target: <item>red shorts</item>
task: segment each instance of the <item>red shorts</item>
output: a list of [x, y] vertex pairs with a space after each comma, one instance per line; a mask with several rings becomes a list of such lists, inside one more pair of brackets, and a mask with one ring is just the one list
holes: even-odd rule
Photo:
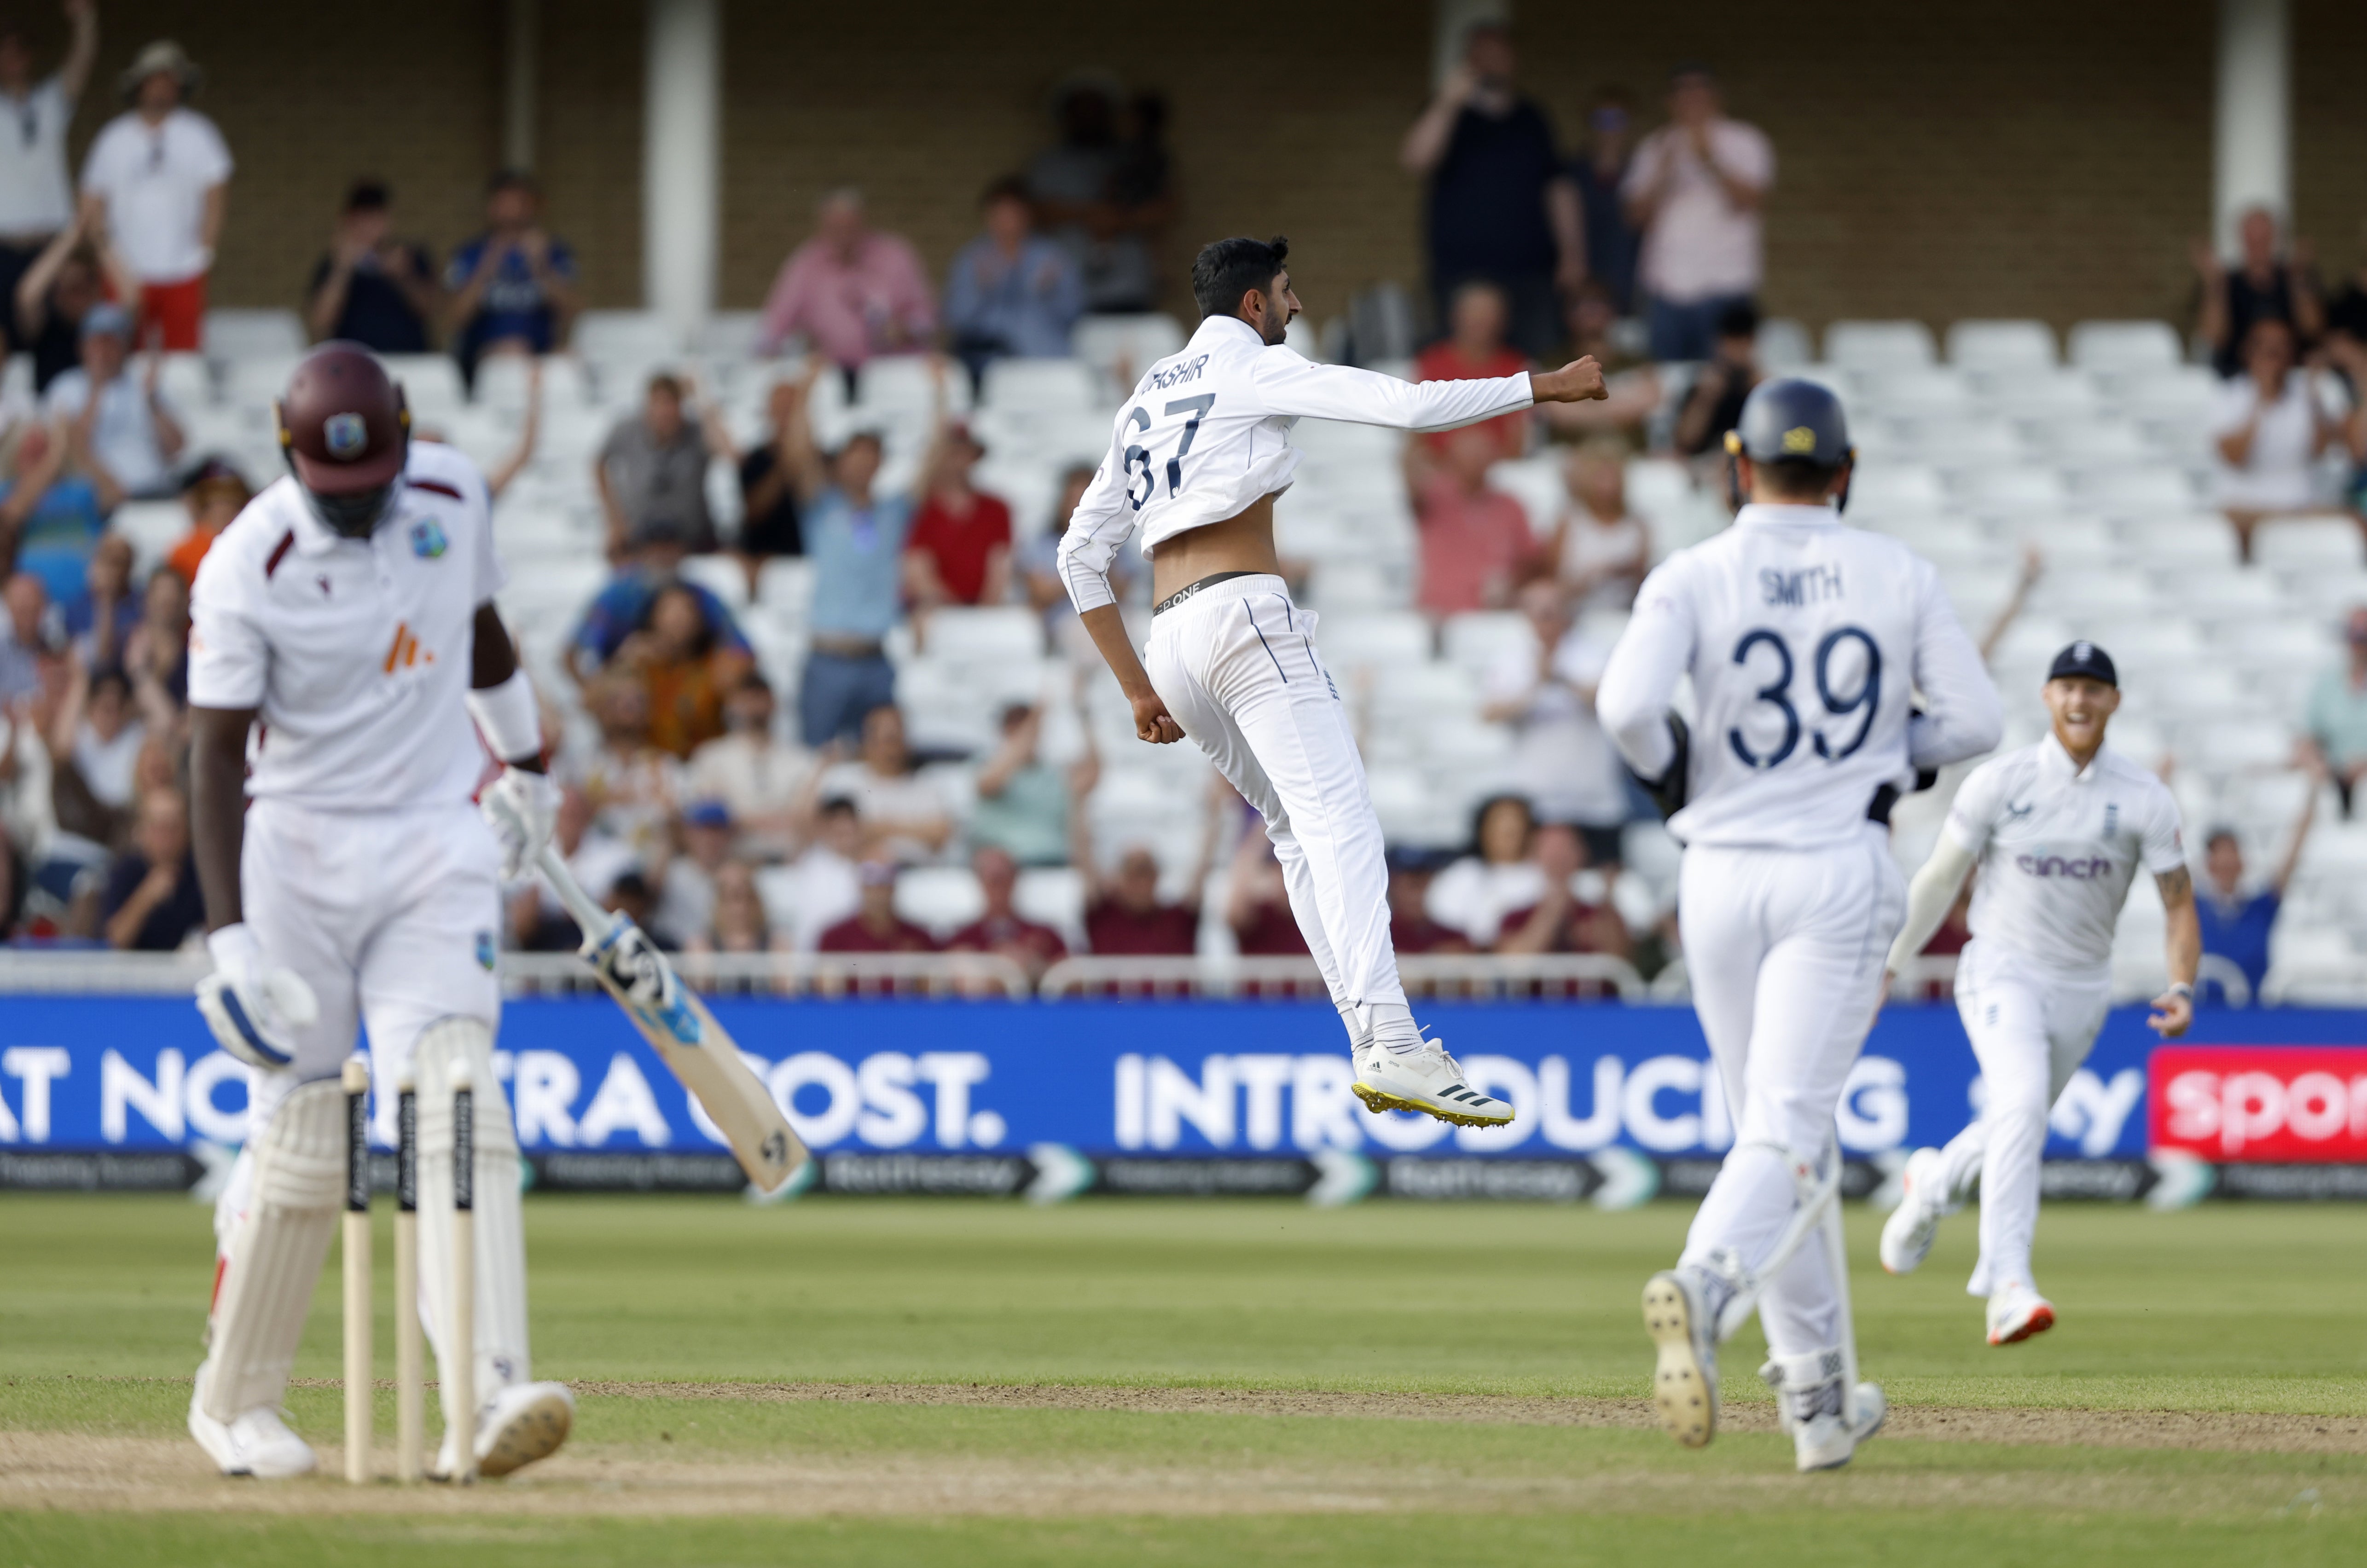
[[160, 348], [169, 352], [198, 352], [202, 346], [202, 333], [206, 304], [207, 275], [201, 274], [177, 282], [142, 284], [140, 299], [140, 348]]

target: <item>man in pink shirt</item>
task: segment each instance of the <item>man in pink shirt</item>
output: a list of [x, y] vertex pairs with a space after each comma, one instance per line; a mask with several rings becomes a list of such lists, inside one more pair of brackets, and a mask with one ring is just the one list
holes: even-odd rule
[[871, 231], [866, 221], [861, 193], [851, 187], [831, 192], [819, 207], [816, 235], [792, 253], [776, 277], [765, 305], [760, 352], [775, 354], [791, 333], [802, 333], [821, 355], [850, 370], [878, 355], [925, 348], [936, 324], [933, 299], [921, 263], [910, 244], [899, 237]]
[[1649, 353], [1655, 361], [1696, 361], [1710, 357], [1719, 316], [1733, 304], [1753, 302], [1762, 278], [1762, 207], [1775, 175], [1775, 156], [1768, 137], [1754, 126], [1726, 117], [1716, 84], [1705, 67], [1687, 63], [1672, 73], [1669, 123], [1644, 139], [1630, 164], [1621, 191], [1631, 220], [1643, 232], [1638, 277], [1649, 298]]
[[1502, 454], [1500, 438], [1484, 424], [1466, 426], [1449, 433], [1444, 455], [1433, 455], [1419, 440], [1407, 445], [1407, 461], [1420, 536], [1421, 570], [1417, 604], [1433, 616], [1508, 606], [1517, 583], [1537, 556], [1537, 543], [1523, 506], [1512, 497], [1488, 486], [1488, 469]]

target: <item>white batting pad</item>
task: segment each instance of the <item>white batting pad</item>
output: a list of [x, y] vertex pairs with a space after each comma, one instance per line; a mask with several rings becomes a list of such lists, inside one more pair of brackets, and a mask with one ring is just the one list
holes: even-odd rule
[[210, 1352], [203, 1400], [205, 1413], [226, 1424], [250, 1410], [278, 1405], [342, 1201], [345, 1170], [345, 1099], [340, 1083], [334, 1078], [304, 1084], [287, 1096], [251, 1146], [255, 1156], [243, 1216], [233, 1224], [210, 1333]]
[[[493, 1035], [482, 1021], [450, 1017], [427, 1027], [414, 1047], [419, 1145], [418, 1197], [422, 1317], [440, 1366], [446, 1360], [444, 1325], [450, 1321], [449, 1308], [453, 1143], [450, 1088], [452, 1062], [465, 1055], [474, 1093], [474, 1217], [476, 1273], [474, 1392], [481, 1406], [501, 1387], [530, 1378], [518, 1152], [509, 1109], [492, 1066]], [[446, 1404], [447, 1426], [474, 1433], [474, 1412], [455, 1412]], [[447, 1403], [454, 1381], [438, 1379]]]

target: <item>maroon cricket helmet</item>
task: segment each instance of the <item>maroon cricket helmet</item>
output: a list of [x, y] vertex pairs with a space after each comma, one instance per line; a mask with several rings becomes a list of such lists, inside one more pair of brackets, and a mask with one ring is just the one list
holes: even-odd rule
[[299, 363], [275, 411], [282, 449], [300, 486], [321, 500], [359, 496], [387, 489], [402, 472], [407, 457], [411, 420], [402, 391], [374, 355], [356, 342], [330, 341], [316, 347]]

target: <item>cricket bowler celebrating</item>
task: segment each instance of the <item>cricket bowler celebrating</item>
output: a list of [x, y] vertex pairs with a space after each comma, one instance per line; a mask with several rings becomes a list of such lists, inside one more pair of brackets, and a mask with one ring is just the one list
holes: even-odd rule
[[[1262, 816], [1286, 882], [1290, 906], [1350, 1036], [1356, 1093], [1372, 1111], [1410, 1110], [1467, 1126], [1508, 1123], [1512, 1108], [1469, 1087], [1455, 1059], [1418, 1030], [1404, 997], [1390, 941], [1385, 850], [1347, 711], [1312, 642], [1317, 616], [1291, 600], [1274, 552], [1274, 499], [1290, 485], [1300, 456], [1289, 437], [1304, 416], [1426, 431], [1467, 423], [1545, 402], [1603, 398], [1603, 370], [1589, 357], [1551, 372], [1415, 384], [1353, 367], [1312, 364], [1285, 344], [1286, 325], [1299, 311], [1279, 239], [1229, 238], [1203, 247], [1193, 266], [1193, 288], [1204, 320], [1182, 352], [1150, 365], [1116, 416], [1111, 444], [1059, 547], [1061, 576], [1082, 621], [1130, 702], [1139, 739], [1161, 745], [1189, 736]], [[1152, 564], [1154, 616], [1146, 661], [1130, 643], [1107, 578], [1116, 553], [1138, 527]]]
[[[1763, 1370], [1803, 1472], [1843, 1465], [1885, 1418], [1880, 1389], [1857, 1382], [1838, 1200], [1837, 1104], [1877, 1006], [1885, 955], [1903, 917], [1904, 881], [1889, 852], [1889, 810], [1919, 773], [1993, 748], [2001, 731], [2001, 702], [1930, 565], [1895, 540], [1841, 524], [1853, 458], [1840, 402], [1815, 382], [1778, 378], [1753, 390], [1727, 440], [1730, 488], [1740, 507], [1730, 530], [1671, 557], [1648, 576], [1598, 691], [1598, 713], [1632, 767], [1661, 802], [1681, 841], [1680, 929], [1694, 1003], [1732, 1113], [1736, 1141], [1696, 1215], [1677, 1268], [1652, 1277], [1643, 1295], [1648, 1330], [1659, 1348], [1654, 1398], [1664, 1427], [1688, 1447], [1710, 1442], [1718, 1419], [1716, 1347], [1758, 1307], [1771, 1354]], [[1697, 716], [1690, 728], [1669, 709], [1681, 678], [1690, 675]]]
[[[299, 363], [276, 413], [290, 473], [264, 490], [220, 536], [194, 582], [190, 667], [192, 837], [216, 971], [198, 985], [198, 1005], [222, 1047], [249, 1066], [248, 1137], [216, 1213], [220, 1257], [207, 1341], [187, 1417], [192, 1434], [224, 1473], [277, 1478], [309, 1472], [313, 1451], [281, 1421], [281, 1394], [343, 1197], [345, 1135], [340, 1066], [366, 1030], [381, 1093], [410, 1066], [418, 1082], [423, 1316], [443, 1359], [453, 1184], [452, 1066], [465, 1061], [476, 1091], [476, 1409], [452, 1409], [453, 1375], [443, 1375], [447, 1434], [436, 1473], [462, 1473], [458, 1439], [472, 1440], [482, 1474], [498, 1475], [552, 1452], [569, 1431], [573, 1399], [561, 1384], [530, 1382], [515, 1136], [490, 1059], [498, 1010], [496, 877], [533, 865], [556, 813], [533, 694], [492, 599], [503, 582], [481, 474], [453, 446], [413, 443], [402, 394], [364, 347], [330, 342]], [[486, 760], [477, 731], [507, 765], [472, 806]]]
[[1963, 781], [1934, 851], [1910, 885], [1907, 920], [1889, 953], [1893, 974], [1924, 948], [1976, 863], [1968, 942], [1955, 978], [1959, 1011], [1981, 1068], [1987, 1097], [1977, 1118], [1943, 1148], [1917, 1150], [1904, 1170], [1904, 1198], [1882, 1231], [1880, 1260], [1891, 1274], [1909, 1273], [1926, 1258], [1940, 1222], [1978, 1187], [1980, 1254], [1967, 1292], [1987, 1298], [1987, 1340], [1995, 1347], [2020, 1342], [2054, 1325], [2055, 1309], [2033, 1284], [2032, 1253], [2049, 1109], [2090, 1050], [2110, 1004], [2112, 948], [2118, 917], [2139, 865], [2155, 877], [2167, 912], [2166, 967], [2171, 982], [2147, 1021], [2165, 1038], [2181, 1035], [2190, 1024], [2202, 937], [2174, 795], [2155, 774], [2105, 746], [2106, 728], [2121, 699], [2113, 660], [2093, 642], [2075, 641], [2057, 653], [2042, 691], [2053, 721], [2048, 738], [1983, 763]]

